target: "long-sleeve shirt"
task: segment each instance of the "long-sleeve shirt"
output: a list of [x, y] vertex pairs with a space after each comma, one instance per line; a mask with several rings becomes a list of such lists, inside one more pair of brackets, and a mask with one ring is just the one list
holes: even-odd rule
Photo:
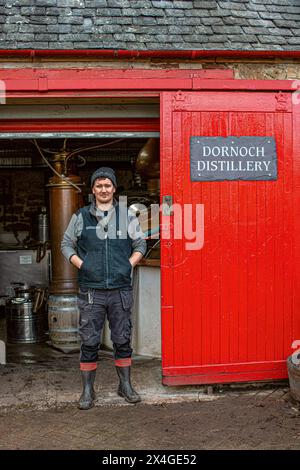
[[[77, 241], [81, 235], [83, 228], [83, 219], [81, 213], [75, 214], [74, 213], [71, 218], [68, 227], [64, 233], [61, 245], [61, 249], [62, 253], [67, 260], [70, 260], [70, 257], [77, 254]], [[98, 221], [96, 232], [98, 237], [104, 239], [113, 235], [115, 224], [115, 211], [113, 206], [107, 211], [103, 211], [96, 207], [93, 202], [90, 207], [90, 212], [95, 215]], [[128, 226], [127, 231], [129, 236], [132, 240], [132, 244], [133, 252], [140, 252], [144, 256], [147, 248], [143, 233], [141, 230], [137, 217], [128, 210], [127, 219]]]

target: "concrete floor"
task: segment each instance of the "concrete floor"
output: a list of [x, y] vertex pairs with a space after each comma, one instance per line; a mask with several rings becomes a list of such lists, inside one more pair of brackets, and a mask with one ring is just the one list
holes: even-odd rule
[[[37, 409], [41, 410], [55, 408], [71, 404], [76, 404], [81, 391], [81, 381], [79, 367], [79, 352], [66, 354], [52, 347], [49, 335], [46, 342], [38, 344], [7, 344], [7, 364], [0, 366], [0, 408]], [[155, 358], [133, 355], [132, 381], [145, 403], [151, 403], [198, 400], [200, 396], [205, 400], [210, 399], [206, 393], [206, 387], [166, 387], [161, 384], [161, 361]], [[100, 349], [97, 375], [95, 385], [97, 396], [96, 405], [113, 404], [123, 404], [124, 400], [116, 394], [118, 380], [114, 365], [113, 352], [107, 349]], [[5, 319], [0, 320], [0, 339], [6, 339]]]
[[52, 348], [49, 341], [41, 344], [25, 345], [7, 345], [7, 365], [0, 365], [0, 449], [269, 449], [300, 449], [300, 436], [299, 431], [300, 415], [299, 404], [293, 404], [290, 399], [288, 381], [268, 383], [208, 387], [202, 386], [166, 387], [161, 384], [161, 362], [157, 359], [139, 356], [133, 357], [132, 381], [143, 400], [141, 404], [129, 405], [116, 392], [118, 382], [111, 351], [101, 349], [95, 386], [97, 397], [94, 409], [79, 412], [76, 405], [81, 392], [78, 352], [67, 355]]

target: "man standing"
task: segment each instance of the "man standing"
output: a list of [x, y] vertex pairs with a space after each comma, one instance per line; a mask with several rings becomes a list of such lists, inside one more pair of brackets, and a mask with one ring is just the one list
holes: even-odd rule
[[83, 390], [78, 407], [84, 410], [91, 408], [95, 398], [94, 385], [101, 334], [106, 314], [108, 319], [114, 351], [115, 364], [119, 380], [118, 394], [130, 403], [136, 403], [142, 400], [131, 385], [130, 376], [132, 351], [131, 346], [131, 310], [133, 302], [133, 296], [131, 276], [132, 268], [139, 262], [146, 252], [146, 244], [137, 219], [126, 210], [124, 225], [124, 207], [121, 215], [121, 207], [114, 199], [117, 183], [114, 171], [108, 167], [101, 167], [91, 175], [91, 185], [94, 201], [89, 205], [78, 210], [72, 217], [63, 238], [61, 245], [62, 253], [78, 270], [78, 281], [79, 285], [78, 302], [80, 313], [80, 323], [79, 332], [81, 339], [80, 366], [83, 385]]

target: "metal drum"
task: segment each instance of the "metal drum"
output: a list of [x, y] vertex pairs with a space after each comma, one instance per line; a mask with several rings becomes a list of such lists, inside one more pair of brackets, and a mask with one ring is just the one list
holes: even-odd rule
[[[294, 364], [292, 360], [292, 356], [289, 356], [287, 360], [288, 375], [289, 377], [290, 390], [292, 398], [297, 401], [300, 402], [300, 364]], [[300, 357], [297, 357], [298, 361], [299, 363]]]
[[45, 341], [44, 320], [44, 314], [39, 310], [34, 313], [33, 303], [30, 299], [22, 298], [17, 299], [12, 299], [8, 301], [5, 308], [6, 314], [7, 340], [10, 343], [36, 343]]
[[77, 295], [50, 295], [48, 301], [48, 312], [49, 334], [53, 347], [66, 353], [78, 351], [80, 348], [80, 340], [78, 332], [79, 322], [79, 310], [77, 304]]

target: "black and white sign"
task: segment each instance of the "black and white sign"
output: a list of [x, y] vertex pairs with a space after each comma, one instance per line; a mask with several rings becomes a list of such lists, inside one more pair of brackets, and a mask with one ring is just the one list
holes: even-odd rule
[[236, 137], [232, 136], [228, 137], [190, 137], [190, 149], [191, 181], [211, 181], [234, 180], [277, 180], [277, 164], [276, 145], [273, 137], [264, 137], [250, 136]]

